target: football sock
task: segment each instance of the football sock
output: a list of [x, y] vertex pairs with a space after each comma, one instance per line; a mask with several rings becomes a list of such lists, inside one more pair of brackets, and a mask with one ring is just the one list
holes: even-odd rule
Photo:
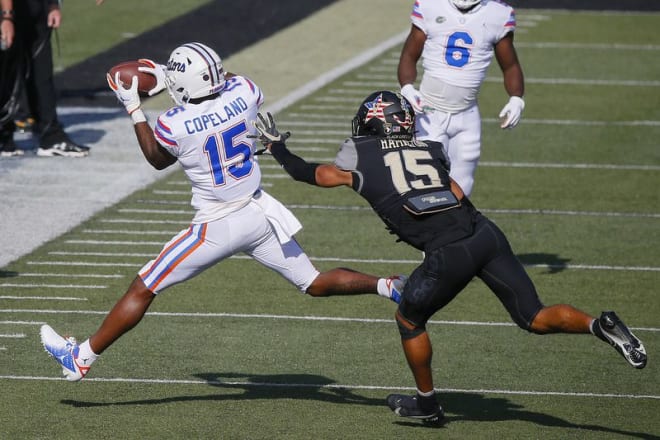
[[388, 290], [385, 278], [380, 278], [377, 283], [377, 289], [378, 295], [382, 296], [386, 298], [390, 298], [389, 290]]
[[88, 366], [92, 364], [98, 357], [98, 355], [92, 351], [89, 341], [89, 338], [79, 345], [79, 350], [78, 359], [86, 360], [84, 364]]

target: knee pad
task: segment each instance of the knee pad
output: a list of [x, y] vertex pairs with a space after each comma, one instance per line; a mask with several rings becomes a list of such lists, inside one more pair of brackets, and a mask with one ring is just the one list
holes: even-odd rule
[[408, 324], [415, 326], [411, 329], [400, 321], [404, 318], [397, 314], [396, 320], [399, 331], [401, 338], [405, 340], [412, 339], [427, 331], [426, 330], [425, 326], [420, 327], [406, 320]]

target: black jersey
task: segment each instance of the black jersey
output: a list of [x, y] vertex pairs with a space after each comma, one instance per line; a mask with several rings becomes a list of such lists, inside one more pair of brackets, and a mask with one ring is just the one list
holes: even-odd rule
[[[420, 250], [430, 250], [473, 234], [477, 212], [466, 197], [459, 201], [444, 201], [443, 193], [451, 197], [450, 189], [449, 164], [439, 143], [368, 136], [359, 136], [347, 139], [342, 145], [334, 163], [339, 169], [353, 172], [353, 189], [365, 198], [391, 231], [404, 241]], [[424, 204], [420, 209], [417, 202]]]

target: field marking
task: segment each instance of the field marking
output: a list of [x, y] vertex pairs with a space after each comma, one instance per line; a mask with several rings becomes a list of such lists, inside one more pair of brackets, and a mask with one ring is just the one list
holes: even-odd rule
[[[649, 272], [660, 272], [660, 267], [644, 266], [623, 266], [601, 265], [569, 264], [522, 264], [526, 268], [589, 270], [620, 271]], [[344, 258], [334, 257], [319, 257], [309, 256], [310, 260], [321, 262], [353, 263], [374, 264], [420, 264], [421, 260], [409, 260], [403, 259], [397, 260], [375, 259]], [[102, 263], [79, 261], [28, 261], [27, 265], [56, 266], [76, 266], [99, 267], [111, 267], [115, 266], [130, 267], [142, 267], [144, 264], [122, 263]], [[141, 246], [146, 245], [163, 246], [164, 243], [155, 242], [125, 241], [74, 240], [66, 240], [69, 242], [80, 244], [109, 245], [115, 245], [120, 244]], [[252, 260], [252, 257], [245, 255], [235, 255], [228, 258], [231, 259], [237, 259]]]
[[522, 42], [516, 41], [515, 46], [521, 48], [547, 48], [572, 49], [606, 50], [607, 51], [614, 50], [635, 51], [633, 50], [654, 51], [660, 51], [660, 45], [643, 44], [639, 45], [610, 43], [574, 43], [552, 42]]
[[41, 325], [45, 324], [45, 322], [33, 321], [0, 321], [0, 325]]
[[[494, 209], [484, 208], [479, 211], [489, 214], [506, 214], [519, 215], [523, 214], [532, 215], [582, 216], [611, 217], [634, 218], [660, 218], [660, 213], [613, 212], [562, 210], [540, 209]], [[328, 210], [337, 211], [371, 211], [373, 208], [362, 206], [338, 205], [328, 205], [286, 204], [286, 208], [293, 209]], [[98, 230], [90, 229], [82, 231], [87, 233], [128, 234], [173, 234], [181, 231], [166, 231], [152, 232], [105, 230]], [[140, 213], [156, 214], [171, 213], [183, 214], [182, 211], [170, 212], [172, 211], [152, 210], [146, 209], [140, 209]], [[132, 223], [131, 219], [124, 219], [123, 223]], [[141, 201], [146, 204], [151, 203], [150, 199]], [[192, 210], [186, 212], [191, 215], [195, 214]], [[169, 202], [160, 202], [166, 206]], [[156, 224], [157, 221], [150, 221]], [[136, 223], [140, 223], [139, 219]]]
[[26, 334], [21, 333], [19, 334], [0, 334], [0, 338], [11, 339], [21, 339], [26, 337]]
[[109, 275], [101, 274], [77, 274], [55, 273], [27, 273], [19, 272], [14, 276], [19, 277], [55, 277], [78, 278], [123, 278], [123, 275], [113, 274], [107, 274]]
[[[354, 384], [332, 384], [259, 382], [225, 381], [204, 380], [125, 378], [86, 378], [84, 382], [111, 383], [130, 383], [176, 385], [204, 385], [238, 387], [296, 388], [333, 389], [376, 390], [389, 391], [401, 390], [410, 391], [415, 391], [416, 387], [401, 386], [360, 385]], [[641, 399], [659, 400], [660, 395], [650, 395], [603, 393], [570, 392], [552, 391], [510, 390], [502, 389], [469, 389], [447, 388], [434, 388], [438, 393], [487, 394], [494, 394], [536, 396], [575, 397], [596, 398]], [[32, 376], [0, 375], [0, 380], [59, 381], [67, 381], [62, 377]]]
[[131, 235], [174, 235], [178, 234], [181, 230], [173, 231], [154, 231], [132, 230], [109, 230], [89, 229], [85, 229], [81, 231], [86, 234], [108, 234]]
[[55, 297], [33, 296], [0, 296], [0, 299], [21, 300], [45, 300], [68, 301], [88, 301], [88, 298], [66, 297]]
[[105, 289], [109, 286], [101, 285], [80, 285], [70, 284], [66, 285], [52, 284], [32, 284], [10, 283], [0, 283], [0, 287], [25, 288], [41, 288], [64, 289]]
[[[204, 318], [227, 318], [258, 319], [262, 320], [266, 319], [281, 320], [342, 322], [376, 324], [395, 324], [394, 319], [371, 318], [356, 318], [306, 315], [305, 316], [287, 315], [263, 314], [223, 313], [199, 312], [147, 312], [144, 316], [165, 317]], [[108, 311], [76, 310], [58, 310], [36, 309], [0, 309], [0, 313], [25, 313], [62, 315], [67, 314], [98, 315], [106, 315]], [[511, 322], [473, 321], [429, 320], [428, 323], [434, 325], [461, 326], [490, 327], [517, 327], [517, 325]], [[660, 332], [660, 328], [650, 327], [630, 327], [630, 329], [635, 331]]]
[[[594, 79], [572, 78], [533, 78], [525, 77], [524, 81], [528, 84], [557, 85], [572, 85], [634, 87], [660, 87], [660, 81], [654, 80], [608, 80]], [[345, 81], [342, 84], [348, 87], [356, 87], [356, 89], [339, 92], [335, 89], [330, 90], [330, 93], [344, 93], [350, 95], [355, 96], [356, 100], [364, 99], [364, 93], [359, 93], [364, 89], [370, 89], [370, 90], [399, 88], [398, 82], [393, 77], [393, 81], [381, 82], [359, 81]], [[502, 77], [486, 77], [483, 82], [494, 83], [502, 83]]]

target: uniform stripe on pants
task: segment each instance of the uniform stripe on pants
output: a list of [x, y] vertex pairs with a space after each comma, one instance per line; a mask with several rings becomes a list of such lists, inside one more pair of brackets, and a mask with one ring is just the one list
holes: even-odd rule
[[153, 292], [158, 286], [168, 275], [203, 243], [205, 238], [207, 228], [207, 224], [194, 225], [164, 248], [151, 266], [140, 274], [140, 276], [147, 287]]

